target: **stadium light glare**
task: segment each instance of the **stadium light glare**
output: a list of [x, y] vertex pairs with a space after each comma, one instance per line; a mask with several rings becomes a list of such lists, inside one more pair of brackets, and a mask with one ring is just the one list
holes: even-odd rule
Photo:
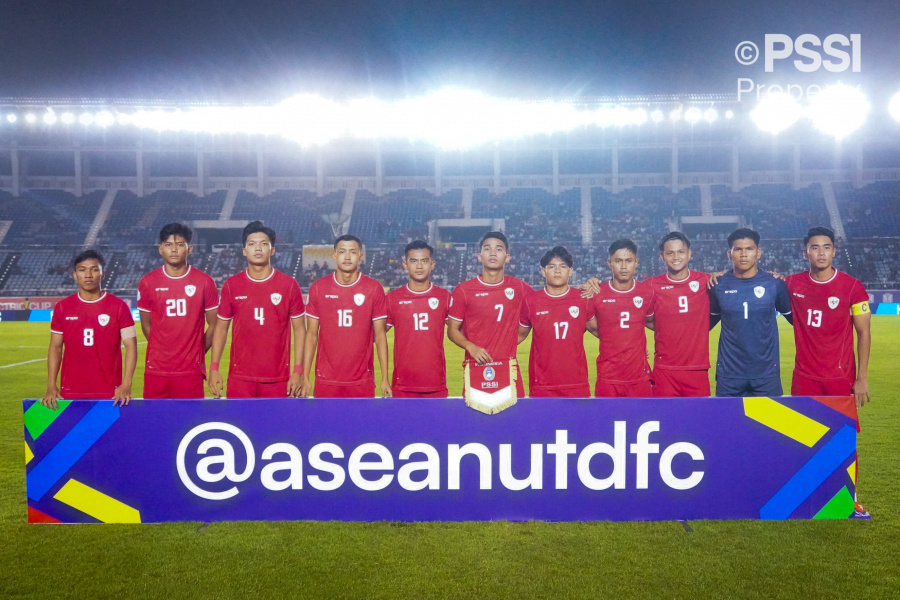
[[117, 113], [116, 118], [117, 123], [122, 126], [128, 125], [132, 123], [132, 119], [130, 114], [125, 113]]
[[664, 116], [662, 111], [658, 109], [657, 109], [653, 111], [652, 111], [651, 115], [650, 115], [653, 122], [655, 123], [659, 123], [664, 120]]
[[66, 112], [61, 115], [60, 119], [63, 124], [68, 125], [75, 123], [76, 119], [74, 114], [70, 112]]
[[673, 109], [670, 113], [669, 117], [671, 121], [676, 122], [681, 120], [683, 115], [681, 110], [680, 108], [678, 109]]
[[725, 113], [725, 117], [726, 119], [730, 119], [734, 118], [734, 112], [731, 110], [727, 110]]
[[897, 92], [891, 99], [889, 103], [889, 112], [894, 119], [900, 122], [900, 92]]
[[12, 113], [9, 113], [6, 118], [7, 121], [12, 124], [12, 123], [16, 123], [18, 119], [17, 115]]
[[640, 126], [646, 124], [648, 120], [648, 115], [645, 109], [641, 108], [632, 111], [632, 120], [633, 124]]
[[810, 100], [809, 115], [815, 127], [820, 131], [839, 139], [845, 137], [860, 128], [865, 122], [869, 108], [869, 104], [865, 96], [859, 89], [843, 84], [838, 84], [827, 87]]
[[96, 124], [102, 128], [106, 128], [113, 125], [115, 122], [115, 117], [111, 112], [107, 111], [102, 111], [97, 114], [95, 120]]
[[94, 123], [94, 114], [85, 112], [81, 114], [78, 119], [81, 124], [85, 126], [89, 126]]
[[45, 125], [51, 125], [55, 124], [58, 120], [57, 115], [52, 111], [48, 111], [50, 112], [45, 113], [42, 119]]
[[751, 119], [761, 131], [776, 135], [787, 129], [797, 121], [803, 113], [802, 109], [795, 99], [786, 93], [772, 93], [763, 97], [750, 114]]
[[25, 121], [30, 124], [33, 124], [37, 122], [37, 115], [33, 113], [27, 113], [25, 117]]
[[699, 108], [695, 107], [690, 107], [685, 113], [684, 117], [687, 122], [693, 125], [701, 120], [703, 114]]
[[708, 123], [712, 123], [718, 119], [718, 111], [713, 108], [709, 108], [703, 114], [704, 118]]

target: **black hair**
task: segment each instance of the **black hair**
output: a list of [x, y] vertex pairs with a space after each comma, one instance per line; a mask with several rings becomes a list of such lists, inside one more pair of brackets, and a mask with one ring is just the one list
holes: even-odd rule
[[160, 231], [159, 236], [159, 243], [162, 244], [171, 236], [180, 236], [189, 244], [191, 243], [193, 232], [191, 228], [185, 224], [176, 222], [166, 224]]
[[506, 250], [509, 251], [509, 245], [507, 237], [503, 233], [499, 231], [489, 231], [483, 235], [479, 243], [479, 253], [486, 240], [491, 239], [496, 239], [500, 241], [504, 244]]
[[574, 263], [571, 253], [563, 246], [556, 246], [544, 254], [540, 261], [540, 266], [543, 268], [547, 266], [553, 258], [558, 258], [564, 262], [568, 267], [572, 268]]
[[618, 251], [622, 249], [630, 250], [636, 257], [638, 253], [638, 249], [635, 243], [629, 239], [621, 239], [613, 242], [608, 249], [608, 254], [610, 258]]
[[688, 250], [691, 246], [689, 239], [681, 232], [676, 231], [672, 231], [664, 235], [661, 239], [659, 246], [659, 251], [664, 253], [664, 247], [667, 242], [676, 240], [681, 241], [685, 245]]
[[411, 251], [418, 250], [428, 250], [430, 256], [433, 257], [434, 253], [434, 249], [428, 244], [422, 240], [414, 240], [406, 245], [404, 251], [404, 260]]
[[834, 233], [831, 229], [824, 227], [814, 227], [809, 229], [804, 240], [804, 248], [808, 245], [812, 237], [823, 236], [829, 237], [833, 246], [835, 241]]
[[105, 266], [105, 260], [99, 252], [93, 249], [86, 249], [75, 256], [70, 263], [73, 271], [77, 269], [78, 264], [91, 259], [97, 260], [102, 270]]
[[258, 233], [264, 233], [269, 238], [270, 244], [274, 246], [276, 241], [276, 232], [271, 228], [266, 226], [260, 221], [252, 221], [245, 226], [242, 232], [242, 245], [246, 246], [247, 239], [251, 234]]
[[727, 239], [728, 248], [731, 249], [735, 240], [742, 239], [749, 239], [753, 240], [756, 246], [759, 247], [760, 237], [758, 232], [748, 228], [740, 228], [730, 234]]
[[363, 242], [357, 237], [353, 235], [349, 234], [345, 234], [336, 238], [333, 245], [334, 250], [336, 250], [339, 243], [343, 241], [356, 242], [361, 251], [363, 247]]

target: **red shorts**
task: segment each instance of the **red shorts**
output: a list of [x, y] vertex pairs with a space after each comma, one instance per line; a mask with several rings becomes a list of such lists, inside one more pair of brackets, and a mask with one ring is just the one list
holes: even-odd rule
[[284, 398], [288, 397], [287, 391], [288, 381], [268, 382], [259, 382], [243, 380], [232, 377], [229, 377], [227, 384], [227, 390], [226, 395], [228, 399], [239, 398]]
[[791, 389], [791, 396], [848, 396], [853, 395], [853, 381], [845, 380], [844, 379], [823, 381], [811, 379], [795, 370], [794, 369], [792, 378]]
[[161, 375], [145, 373], [144, 380], [143, 398], [148, 399], [201, 399], [205, 397], [204, 382], [205, 377], [201, 374], [181, 375]]
[[350, 385], [335, 385], [316, 380], [314, 384], [313, 397], [318, 398], [375, 398], [375, 384], [374, 380], [360, 382]]
[[626, 382], [616, 383], [597, 380], [595, 387], [595, 397], [653, 397], [653, 392], [651, 383], [648, 379], [631, 382]]
[[441, 390], [429, 392], [413, 391], [403, 390], [392, 387], [393, 397], [400, 398], [446, 398], [448, 395], [447, 387]]
[[709, 397], [711, 389], [707, 370], [669, 370], [660, 368], [654, 370], [651, 377], [653, 382], [653, 397]]
[[546, 386], [530, 387], [529, 392], [531, 398], [554, 397], [579, 398], [587, 398], [591, 397], [589, 382], [585, 382], [581, 385], [558, 387]]

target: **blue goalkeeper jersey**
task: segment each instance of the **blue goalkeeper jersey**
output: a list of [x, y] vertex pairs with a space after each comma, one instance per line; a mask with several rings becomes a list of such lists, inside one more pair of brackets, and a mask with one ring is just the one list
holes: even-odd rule
[[776, 320], [776, 309], [792, 323], [790, 297], [785, 281], [774, 278], [770, 273], [760, 271], [751, 278], [742, 279], [729, 272], [718, 278], [718, 283], [710, 292], [710, 310], [713, 324], [719, 317], [721, 326], [716, 367], [716, 378], [757, 379], [780, 376], [779, 338]]

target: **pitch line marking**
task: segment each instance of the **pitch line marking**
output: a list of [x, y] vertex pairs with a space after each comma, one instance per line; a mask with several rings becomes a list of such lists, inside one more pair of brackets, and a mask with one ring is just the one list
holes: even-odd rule
[[[46, 361], [46, 357], [40, 358], [22, 362], [4, 365], [0, 365], [0, 369], [10, 368], [13, 367], [20, 366], [42, 361]], [[146, 345], [147, 341], [143, 341], [138, 343], [138, 345]], [[42, 348], [44, 346], [39, 346]]]

